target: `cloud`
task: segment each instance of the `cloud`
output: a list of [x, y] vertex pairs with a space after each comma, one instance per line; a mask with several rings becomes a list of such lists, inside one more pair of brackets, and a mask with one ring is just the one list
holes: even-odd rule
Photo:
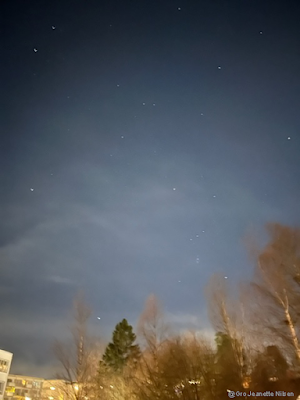
[[[40, 340], [39, 348], [50, 346], [52, 334], [63, 335], [62, 323], [78, 288], [86, 290], [88, 299], [97, 315], [101, 315], [101, 324], [93, 322], [93, 328], [109, 337], [115, 324], [125, 317], [132, 321], [136, 320], [149, 293], [154, 291], [172, 313], [168, 316], [176, 328], [181, 331], [188, 329], [207, 330], [208, 322], [203, 316], [204, 306], [201, 291], [206, 279], [213, 271], [222, 267], [228, 273], [243, 261], [238, 239], [244, 232], [249, 221], [260, 221], [264, 218], [271, 219], [277, 215], [277, 209], [262, 202], [261, 198], [248, 186], [233, 178], [230, 171], [219, 167], [197, 167], [192, 159], [178, 153], [171, 157], [156, 157], [155, 163], [141, 157], [132, 160], [131, 164], [124, 173], [118, 168], [100, 167], [94, 162], [67, 164], [50, 188], [45, 184], [33, 192], [35, 197], [30, 197], [22, 202], [22, 207], [13, 201], [8, 207], [9, 213], [14, 215], [10, 239], [5, 241], [0, 249], [0, 259], [5, 268], [1, 273], [1, 286], [2, 318], [9, 318], [8, 329], [15, 333], [9, 337], [2, 328], [0, 334], [8, 347], [17, 342], [23, 344], [16, 348], [16, 357], [25, 360], [29, 355], [23, 353], [22, 347], [29, 349], [36, 355], [32, 359], [32, 363], [37, 363], [39, 356], [33, 344], [38, 335]], [[8, 217], [4, 215], [4, 221], [9, 225]]]
[[201, 324], [201, 320], [200, 320], [199, 316], [191, 314], [184, 314], [180, 313], [178, 314], [174, 314], [168, 313], [167, 318], [170, 322], [170, 323], [185, 327], [187, 326], [191, 326], [195, 327], [200, 328]]
[[46, 276], [46, 280], [59, 284], [66, 285], [74, 285], [75, 282], [71, 279], [69, 278], [63, 277], [56, 275], [47, 277]]

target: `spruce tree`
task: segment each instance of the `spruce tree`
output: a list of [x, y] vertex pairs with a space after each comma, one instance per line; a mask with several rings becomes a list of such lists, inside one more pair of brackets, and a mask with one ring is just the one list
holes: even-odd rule
[[[215, 341], [217, 346], [216, 353], [215, 363], [216, 381], [216, 393], [220, 395], [222, 399], [221, 393], [226, 393], [228, 388], [228, 390], [239, 391], [243, 390], [243, 375], [245, 375], [246, 355], [245, 357], [244, 351], [242, 355], [243, 360], [238, 360], [236, 356], [236, 350], [239, 345], [237, 339], [231, 337], [227, 334], [223, 332], [217, 332], [215, 336]], [[244, 361], [242, 366], [239, 361]]]
[[104, 354], [102, 358], [103, 362], [107, 367], [111, 368], [115, 371], [121, 371], [124, 367], [129, 361], [135, 362], [139, 358], [140, 354], [140, 350], [139, 345], [135, 344], [134, 343], [136, 339], [136, 335], [134, 334], [132, 326], [128, 324], [127, 320], [123, 319], [120, 323], [117, 324], [113, 333], [112, 340], [108, 345], [105, 350]]

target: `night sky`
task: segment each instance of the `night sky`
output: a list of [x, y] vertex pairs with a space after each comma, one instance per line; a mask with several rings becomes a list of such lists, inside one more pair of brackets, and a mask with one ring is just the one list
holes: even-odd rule
[[92, 331], [107, 340], [117, 322], [125, 317], [134, 326], [149, 294], [155, 293], [164, 305], [166, 316], [176, 330], [191, 328], [209, 332], [203, 289], [214, 272], [221, 271], [232, 283], [248, 276], [250, 263], [243, 240], [248, 231], [261, 230], [266, 222], [300, 225], [300, 48], [299, 1], [228, 0], [159, 0], [122, 1], [78, 0], [68, 1], [8, 0], [1, 4], [4, 30], [1, 67], [2, 89], [1, 125], [0, 270], [0, 348], [14, 352], [12, 373], [50, 377], [54, 363], [50, 348], [54, 338], [63, 338], [67, 331], [67, 317], [74, 295], [82, 288], [94, 312], [91, 321]]

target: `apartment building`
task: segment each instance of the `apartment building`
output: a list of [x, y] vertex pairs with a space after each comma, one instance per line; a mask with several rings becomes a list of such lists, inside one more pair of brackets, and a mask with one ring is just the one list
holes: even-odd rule
[[57, 380], [48, 380], [41, 378], [28, 376], [16, 375], [11, 374], [8, 376], [6, 388], [3, 400], [74, 400], [74, 391], [79, 390], [77, 384], [72, 385], [68, 384], [63, 380], [55, 379]]
[[7, 382], [4, 398], [4, 400], [40, 400], [42, 388], [43, 383], [44, 379], [35, 377], [19, 375], [14, 375], [10, 374], [8, 377]]
[[9, 352], [0, 349], [0, 400], [4, 400], [5, 391], [7, 383], [8, 375], [9, 373], [12, 360], [13, 354]]

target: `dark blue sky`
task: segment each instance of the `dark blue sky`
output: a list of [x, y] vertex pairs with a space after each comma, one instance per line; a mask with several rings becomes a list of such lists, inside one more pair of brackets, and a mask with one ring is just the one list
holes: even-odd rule
[[242, 241], [248, 230], [261, 230], [265, 223], [272, 221], [295, 225], [300, 223], [299, 201], [300, 195], [300, 95], [300, 56], [299, 1], [179, 1], [50, 1], [32, 0], [28, 2], [12, 0], [2, 3], [4, 30], [1, 71], [2, 81], [1, 189], [0, 276], [0, 347], [14, 352], [13, 372], [46, 376], [51, 369], [50, 347], [53, 339], [65, 333], [65, 318], [73, 297], [79, 288], [84, 290], [94, 311], [92, 326], [101, 337], [108, 337], [116, 323], [125, 317], [134, 325], [148, 295], [153, 292], [163, 301], [168, 319], [179, 329], [188, 328], [208, 330], [203, 289], [212, 273], [220, 270], [234, 282], [249, 275], [249, 262]]

